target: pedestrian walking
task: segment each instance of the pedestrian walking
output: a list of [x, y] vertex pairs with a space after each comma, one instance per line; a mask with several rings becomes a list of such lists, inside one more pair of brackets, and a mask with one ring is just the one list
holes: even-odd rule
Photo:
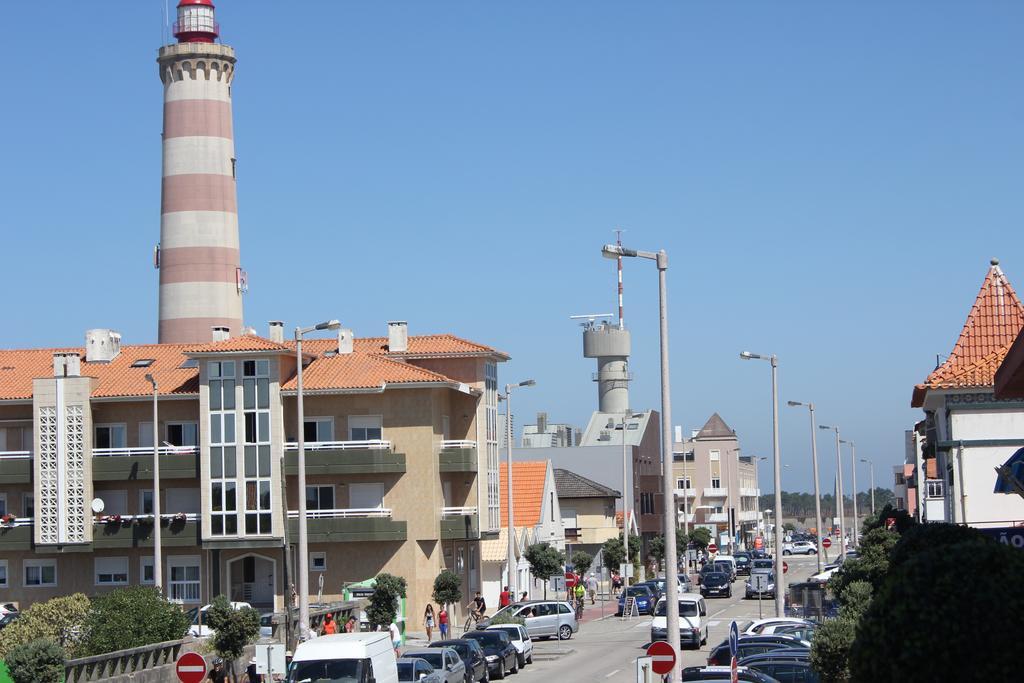
[[438, 624], [440, 631], [441, 639], [447, 639], [449, 632], [449, 616], [445, 606], [441, 606], [438, 613]]
[[592, 605], [596, 604], [595, 602], [598, 585], [598, 582], [594, 574], [595, 573], [590, 573], [587, 579], [587, 589]]
[[519, 599], [520, 602], [524, 602], [524, 601], [528, 600], [528, 592], [524, 590], [521, 595]]
[[500, 594], [499, 599], [499, 608], [504, 608], [511, 604], [511, 594], [508, 586], [504, 586], [503, 590]]
[[322, 635], [328, 635], [335, 634], [338, 632], [336, 623], [330, 613], [325, 616], [322, 628]]
[[428, 643], [432, 641], [432, 634], [435, 623], [435, 617], [432, 605], [428, 603], [426, 606], [424, 613], [424, 625]]
[[350, 616], [345, 625], [344, 629], [346, 633], [352, 633], [358, 631], [358, 624], [357, 620], [355, 616]]
[[396, 658], [399, 656], [399, 651], [401, 644], [401, 633], [395, 621], [393, 619], [389, 627], [389, 632], [393, 647], [395, 652]]

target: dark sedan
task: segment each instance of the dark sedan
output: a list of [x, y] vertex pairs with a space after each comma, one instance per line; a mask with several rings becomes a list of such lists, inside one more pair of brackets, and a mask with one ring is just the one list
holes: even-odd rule
[[477, 641], [483, 650], [488, 667], [489, 675], [499, 679], [505, 678], [506, 672], [518, 673], [518, 657], [517, 652], [508, 634], [502, 630], [493, 630], [481, 631], [477, 630], [465, 634], [463, 638]]
[[732, 584], [729, 574], [722, 572], [710, 572], [703, 575], [700, 591], [702, 596], [707, 597], [717, 596], [722, 597], [731, 597], [732, 593]]
[[438, 641], [431, 643], [428, 647], [435, 648], [447, 647], [455, 650], [463, 661], [466, 667], [467, 675], [467, 683], [475, 683], [489, 680], [487, 663], [484, 652], [479, 642], [474, 639], [463, 638]]
[[[685, 667], [682, 672], [682, 681], [687, 682], [718, 681], [723, 680], [727, 681], [731, 679], [731, 666], [715, 666], [699, 667]], [[748, 667], [738, 667], [737, 672], [738, 680], [744, 683], [779, 683], [776, 679]]]
[[819, 683], [819, 678], [811, 667], [809, 659], [809, 651], [801, 649], [781, 649], [747, 657], [741, 660], [739, 664], [777, 679], [795, 683]]
[[[809, 651], [811, 644], [793, 636], [783, 635], [759, 635], [757, 636], [740, 636], [738, 644], [737, 659], [742, 659], [774, 650], [797, 648]], [[708, 665], [728, 666], [731, 659], [729, 644], [727, 640], [713, 649], [708, 658]]]
[[633, 585], [624, 590], [619, 596], [618, 607], [616, 616], [621, 616], [624, 610], [627, 596], [633, 598], [638, 614], [650, 614], [654, 609], [656, 604], [656, 600], [653, 592], [650, 586], [642, 585]]
[[749, 552], [742, 551], [734, 554], [734, 558], [736, 562], [736, 571], [737, 575], [749, 575], [751, 567], [751, 558]]

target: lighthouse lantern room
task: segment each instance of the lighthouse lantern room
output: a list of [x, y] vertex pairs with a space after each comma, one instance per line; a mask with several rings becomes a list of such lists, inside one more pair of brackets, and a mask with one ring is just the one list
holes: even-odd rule
[[177, 19], [174, 24], [174, 35], [180, 43], [214, 43], [219, 34], [219, 27], [215, 20], [214, 12], [215, 8], [212, 0], [180, 0], [177, 9]]

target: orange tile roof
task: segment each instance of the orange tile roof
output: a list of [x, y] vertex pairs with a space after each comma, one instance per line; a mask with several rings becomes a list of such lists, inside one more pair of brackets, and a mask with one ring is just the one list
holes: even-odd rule
[[286, 352], [295, 347], [293, 343], [291, 347], [256, 335], [244, 335], [224, 340], [195, 345], [186, 346], [185, 353], [222, 353], [260, 351], [282, 351]]
[[393, 355], [414, 356], [428, 356], [432, 357], [478, 355], [497, 355], [503, 357], [507, 355], [490, 347], [466, 340], [451, 334], [409, 336], [408, 341], [408, 350], [404, 352], [389, 352], [387, 337], [374, 337], [355, 339], [355, 350], [371, 353], [385, 353]]
[[[543, 504], [544, 489], [549, 461], [533, 461], [531, 462], [513, 462], [513, 488], [514, 520], [517, 527], [533, 527], [539, 523]], [[507, 465], [500, 468], [501, 515], [501, 526], [508, 526], [507, 508]]]
[[912, 398], [912, 407], [920, 407], [928, 390], [993, 386], [996, 372], [1013, 342], [1024, 327], [1024, 306], [994, 259], [950, 355], [943, 364], [930, 373], [924, 383], [916, 386]]
[[[454, 381], [445, 376], [410, 364], [381, 356], [363, 353], [349, 354], [319, 357], [303, 370], [303, 391], [345, 389], [379, 388], [388, 383], [450, 383]], [[296, 378], [294, 375], [282, 385], [282, 390], [294, 392], [297, 388]]]

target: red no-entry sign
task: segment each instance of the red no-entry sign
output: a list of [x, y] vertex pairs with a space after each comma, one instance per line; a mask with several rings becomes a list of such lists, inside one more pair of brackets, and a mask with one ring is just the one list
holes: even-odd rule
[[571, 572], [565, 572], [565, 583], [568, 588], [574, 588], [578, 581], [577, 575]]
[[827, 549], [831, 547], [832, 544], [831, 539], [826, 537], [822, 540], [822, 544], [823, 548]]
[[658, 641], [651, 644], [645, 653], [652, 658], [652, 671], [657, 674], [661, 675], [668, 674], [675, 667], [677, 655], [672, 645], [664, 641]]
[[175, 669], [178, 679], [183, 683], [201, 683], [207, 672], [207, 666], [204, 658], [196, 652], [189, 652], [180, 656], [175, 665]]
[[713, 542], [707, 546], [709, 553], [716, 553], [718, 549], [717, 545]]
[[783, 570], [784, 574], [788, 572], [788, 563], [784, 561], [783, 564]]

